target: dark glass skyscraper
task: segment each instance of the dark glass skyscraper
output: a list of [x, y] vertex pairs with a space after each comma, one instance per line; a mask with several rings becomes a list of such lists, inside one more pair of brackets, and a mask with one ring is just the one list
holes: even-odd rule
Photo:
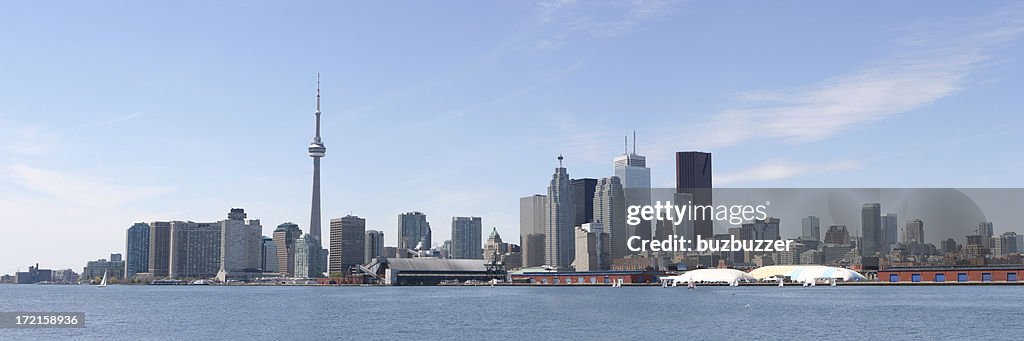
[[127, 230], [126, 247], [126, 257], [124, 278], [130, 280], [135, 274], [148, 272], [149, 266], [149, 248], [150, 236], [149, 238], [150, 226], [146, 223], [136, 223]]
[[572, 179], [570, 182], [570, 187], [573, 194], [573, 203], [575, 215], [573, 226], [575, 227], [587, 223], [593, 222], [594, 216], [594, 196], [598, 181], [597, 179], [589, 178], [584, 178], [580, 179]]
[[878, 203], [867, 203], [862, 206], [862, 255], [867, 256], [873, 256], [882, 251], [881, 243], [882, 241], [881, 205]]
[[[686, 193], [692, 195], [693, 199], [692, 205], [712, 205], [712, 158], [711, 153], [692, 151], [676, 152], [676, 193]], [[703, 239], [711, 239], [713, 235], [713, 219], [696, 219], [694, 223], [694, 234], [699, 236]], [[679, 206], [687, 203], [675, 203]], [[685, 236], [691, 238], [695, 236]]]

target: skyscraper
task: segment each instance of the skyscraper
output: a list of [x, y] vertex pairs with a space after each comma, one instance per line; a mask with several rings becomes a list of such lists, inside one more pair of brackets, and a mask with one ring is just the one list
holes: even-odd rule
[[145, 223], [136, 223], [127, 230], [126, 247], [126, 257], [124, 273], [124, 278], [129, 280], [134, 277], [136, 273], [144, 273], [148, 271], [149, 263], [149, 239], [150, 225]]
[[583, 178], [581, 179], [574, 179], [570, 180], [570, 186], [572, 193], [573, 202], [575, 217], [573, 223], [574, 227], [593, 221], [594, 213], [594, 195], [596, 188], [597, 180], [592, 178]]
[[366, 264], [379, 257], [384, 257], [384, 231], [369, 230], [365, 232], [364, 247], [364, 258], [363, 263]]
[[904, 233], [904, 241], [907, 243], [924, 243], [924, 238], [923, 221], [919, 219], [912, 220], [908, 220], [906, 223]]
[[170, 247], [170, 230], [171, 222], [154, 222], [150, 224], [149, 240], [148, 272], [155, 277], [167, 277], [169, 273]]
[[575, 253], [573, 263], [574, 271], [596, 271], [610, 268], [610, 261], [608, 252], [610, 246], [608, 233], [604, 231], [601, 223], [586, 223], [574, 229], [574, 235]]
[[861, 249], [862, 255], [868, 256], [872, 256], [882, 252], [881, 243], [882, 239], [881, 220], [881, 205], [878, 203], [865, 203], [862, 207], [862, 245]]
[[262, 272], [271, 273], [279, 272], [280, 267], [278, 261], [277, 248], [273, 238], [265, 236], [261, 236], [261, 266], [260, 268]]
[[612, 258], [617, 258], [624, 257], [629, 253], [626, 242], [629, 237], [626, 222], [626, 199], [622, 185], [618, 176], [603, 178], [599, 180], [595, 191], [594, 200], [594, 221], [604, 226], [604, 232], [609, 234], [610, 250], [607, 250]]
[[[634, 131], [633, 152], [629, 151], [627, 139], [624, 154], [615, 157], [613, 161], [614, 167], [614, 173], [620, 180], [626, 202], [625, 207], [636, 205], [646, 206], [651, 204], [651, 170], [646, 167], [646, 157], [636, 153], [636, 136]], [[650, 240], [652, 233], [651, 221], [643, 220], [638, 225], [625, 227], [627, 236], [636, 235], [645, 240]], [[616, 247], [613, 246], [613, 255]], [[614, 246], [614, 236], [612, 242]]]
[[346, 274], [350, 271], [351, 267], [362, 264], [366, 256], [365, 251], [365, 239], [366, 235], [365, 224], [365, 219], [352, 215], [348, 215], [341, 218], [331, 219], [330, 224], [330, 236], [331, 234], [328, 268], [328, 273], [339, 273]]
[[[676, 193], [690, 193], [693, 198], [692, 206], [704, 206], [713, 204], [712, 189], [712, 153], [689, 151], [676, 153]], [[713, 238], [713, 220], [700, 217], [694, 221], [694, 234], [708, 240]]]
[[313, 181], [310, 228], [310, 234], [321, 238], [321, 216], [320, 193], [320, 159], [325, 156], [326, 149], [324, 144], [321, 139], [320, 130], [320, 118], [321, 114], [320, 107], [320, 98], [319, 73], [317, 79], [315, 120], [316, 120], [315, 136], [308, 148], [308, 155], [313, 158]]
[[419, 246], [425, 249], [431, 249], [431, 231], [429, 223], [424, 213], [414, 211], [405, 213], [399, 215], [398, 238], [398, 258], [409, 258], [409, 250], [415, 250]]
[[809, 216], [802, 219], [802, 236], [810, 239], [817, 240], [821, 241], [820, 230], [820, 219], [815, 216]]
[[259, 219], [246, 220], [247, 215], [242, 208], [231, 208], [228, 219], [219, 222], [221, 231], [220, 260], [220, 268], [217, 275], [219, 280], [224, 281], [230, 278], [248, 279], [253, 275], [261, 274], [262, 246], [262, 227]]
[[531, 267], [544, 265], [545, 257], [545, 235], [548, 222], [547, 215], [548, 198], [544, 195], [537, 194], [520, 198], [520, 234], [522, 249], [522, 262], [524, 267]]
[[303, 234], [298, 225], [290, 222], [279, 224], [273, 234], [273, 238], [277, 252], [278, 266], [277, 272], [286, 275], [290, 276], [294, 275], [295, 255], [295, 241]]
[[898, 243], [898, 219], [896, 213], [888, 213], [881, 216], [881, 233], [882, 237], [881, 242], [881, 252], [888, 253], [891, 249], [893, 244]]
[[452, 238], [451, 251], [449, 258], [456, 259], [483, 259], [482, 246], [482, 219], [479, 217], [453, 217], [451, 225], [451, 234]]
[[563, 166], [563, 157], [558, 155], [559, 166], [556, 168], [548, 187], [548, 221], [545, 242], [545, 264], [560, 269], [567, 269], [571, 266], [574, 256], [574, 225], [575, 218], [573, 194], [570, 187], [570, 180], [567, 171]]
[[992, 242], [992, 238], [994, 234], [993, 223], [991, 222], [980, 222], [977, 231], [982, 240], [981, 244], [983, 247], [991, 249], [994, 246]]
[[322, 259], [323, 259], [321, 243], [318, 237], [307, 233], [295, 240], [295, 253], [294, 276], [300, 278], [319, 278], [323, 276]]

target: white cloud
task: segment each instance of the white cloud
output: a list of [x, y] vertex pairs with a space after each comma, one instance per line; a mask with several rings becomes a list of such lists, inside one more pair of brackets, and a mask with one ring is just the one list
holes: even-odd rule
[[543, 27], [550, 29], [546, 36], [537, 40], [533, 45], [532, 50], [537, 51], [550, 49], [561, 45], [565, 41], [577, 36], [597, 38], [603, 38], [619, 36], [631, 32], [645, 22], [667, 15], [672, 12], [675, 1], [669, 0], [643, 0], [603, 2], [577, 2], [573, 0], [557, 0], [555, 1], [543, 1], [537, 4], [539, 10], [537, 22]]
[[860, 168], [859, 162], [848, 160], [821, 164], [799, 164], [780, 162], [770, 162], [737, 172], [715, 175], [713, 181], [716, 186], [733, 184], [747, 182], [770, 181], [780, 180], [797, 176]]
[[46, 196], [57, 201], [66, 208], [83, 208], [116, 209], [127, 203], [169, 193], [175, 190], [170, 187], [142, 186], [134, 186], [115, 183], [107, 179], [68, 172], [39, 168], [23, 164], [14, 164], [0, 168], [0, 174], [11, 183], [23, 188], [33, 194]]
[[956, 93], [966, 86], [970, 74], [992, 58], [994, 49], [1019, 37], [1024, 30], [1024, 17], [1020, 9], [1012, 8], [995, 14], [1000, 20], [984, 19], [957, 26], [961, 31], [952, 32], [948, 29], [916, 33], [900, 39], [902, 51], [862, 70], [834, 77], [802, 88], [786, 90], [761, 90], [744, 93], [737, 97], [738, 106], [715, 113], [701, 131], [706, 132], [694, 138], [691, 144], [705, 149], [735, 145], [756, 137], [760, 141], [774, 139], [792, 142], [802, 142], [824, 139], [856, 126], [883, 119], [919, 108]]

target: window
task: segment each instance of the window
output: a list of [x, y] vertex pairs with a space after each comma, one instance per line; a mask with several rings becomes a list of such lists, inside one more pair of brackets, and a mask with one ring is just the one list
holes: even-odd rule
[[889, 282], [894, 282], [894, 283], [899, 281], [899, 275], [897, 274], [890, 274], [889, 277]]
[[577, 283], [585, 283], [585, 278], [583, 276], [579, 276], [581, 277], [578, 277]]
[[944, 282], [945, 280], [945, 274], [941, 273], [937, 273], [934, 278], [934, 282]]
[[559, 284], [560, 283], [560, 279], [557, 277], [556, 276], [553, 280], [554, 285], [555, 284]]
[[1018, 281], [1018, 274], [1015, 272], [1009, 272], [1011, 273], [1007, 273], [1007, 281], [1014, 282]]
[[571, 277], [567, 277], [565, 280], [566, 285], [567, 284], [571, 284], [572, 283], [572, 279]]
[[590, 279], [590, 283], [592, 284], [596, 284], [597, 282], [596, 277], [591, 277]]
[[992, 281], [992, 274], [990, 273], [983, 273], [982, 276], [982, 281], [984, 282], [988, 282]]
[[960, 282], [967, 282], [968, 280], [968, 278], [967, 273], [958, 273], [957, 276], [957, 281]]
[[912, 282], [920, 282], [921, 280], [921, 274], [912, 274], [911, 279]]
[[546, 278], [542, 278], [541, 281], [542, 284], [548, 284], [548, 279]]
[[609, 276], [604, 276], [604, 282], [605, 284], [609, 284], [611, 283], [610, 278]]

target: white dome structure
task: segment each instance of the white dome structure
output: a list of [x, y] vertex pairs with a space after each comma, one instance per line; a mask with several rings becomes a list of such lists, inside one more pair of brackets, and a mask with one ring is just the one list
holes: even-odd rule
[[855, 271], [849, 269], [816, 265], [776, 265], [762, 267], [751, 271], [750, 274], [759, 280], [775, 280], [788, 277], [791, 281], [801, 283], [809, 283], [818, 280], [833, 280], [850, 282], [851, 281], [867, 281], [866, 277]]
[[662, 277], [661, 279], [674, 285], [680, 283], [722, 283], [737, 284], [740, 282], [757, 282], [756, 278], [745, 272], [734, 269], [700, 269], [688, 271], [678, 276], [672, 276]]

